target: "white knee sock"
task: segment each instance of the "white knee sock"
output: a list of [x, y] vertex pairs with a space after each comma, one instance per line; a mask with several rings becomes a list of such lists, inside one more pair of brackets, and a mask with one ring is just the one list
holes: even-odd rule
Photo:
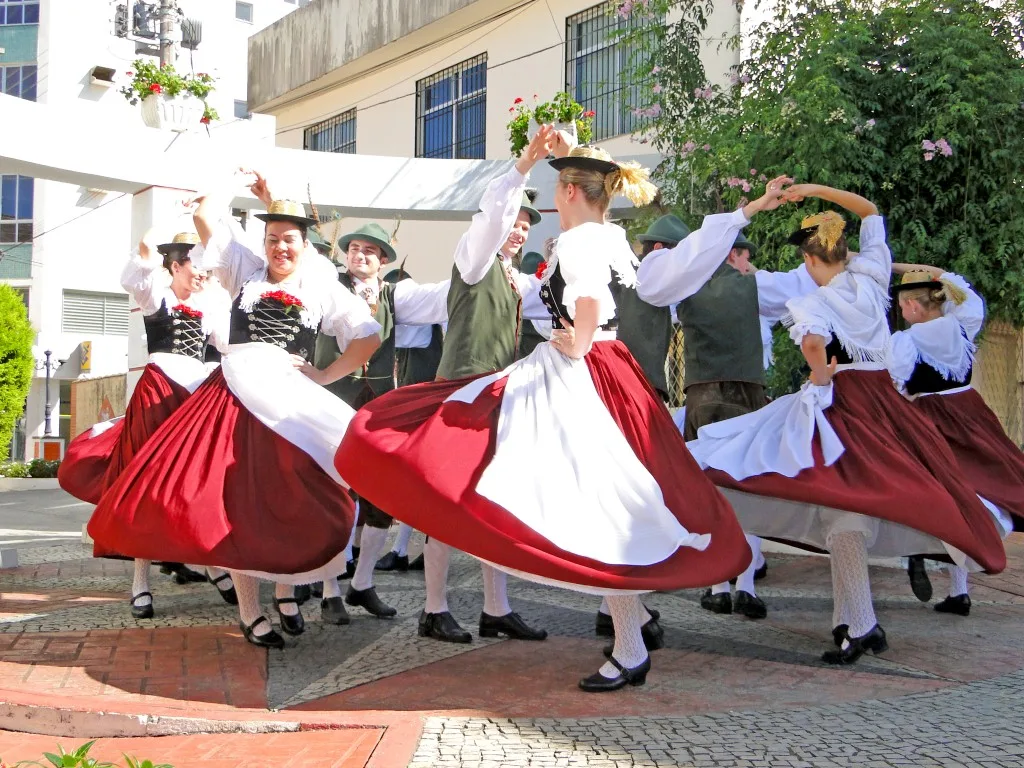
[[849, 618], [849, 635], [854, 638], [863, 636], [874, 627], [877, 622], [872, 603], [865, 538], [861, 533], [851, 532], [842, 532], [829, 537], [827, 545], [831, 554], [832, 568], [836, 570], [845, 596], [846, 611]]
[[747, 592], [752, 595], [756, 595], [754, 584], [754, 574], [756, 570], [761, 548], [761, 538], [745, 534], [745, 537], [752, 551], [753, 555], [750, 565], [737, 578], [736, 590], [741, 590]]
[[363, 534], [365, 530], [365, 525], [360, 525], [355, 528], [355, 537], [353, 542], [355, 546], [359, 546], [361, 551], [362, 544], [361, 543]]
[[968, 582], [968, 574], [967, 570], [956, 565], [951, 564], [946, 566], [949, 574], [950, 580], [949, 596], [954, 597], [962, 595], [967, 595], [969, 591]]
[[[141, 593], [150, 591], [149, 582], [149, 570], [152, 562], [148, 560], [135, 559], [134, 564], [134, 572], [132, 590], [133, 597]], [[140, 607], [152, 604], [152, 598], [147, 596], [133, 601], [133, 605]]]
[[607, 598], [603, 598], [598, 610], [599, 613], [610, 616], [609, 608], [608, 607]]
[[[254, 577], [236, 572], [230, 572], [235, 586], [238, 599], [240, 619], [245, 626], [252, 626], [255, 621], [263, 615], [259, 601], [259, 581]], [[261, 636], [270, 632], [272, 628], [268, 622], [262, 622], [252, 630], [256, 636]]]
[[431, 538], [426, 543], [424, 549], [424, 571], [426, 595], [425, 612], [430, 613], [443, 613], [449, 610], [447, 599], [447, 579], [451, 554], [451, 550], [449, 546]]
[[[638, 595], [621, 596], [610, 595], [606, 598], [612, 618], [615, 632], [613, 656], [623, 667], [632, 668], [641, 665], [648, 655], [642, 635], [645, 611]], [[619, 675], [619, 670], [610, 662], [606, 662], [599, 670], [601, 675], [613, 679]]]
[[[207, 576], [211, 582], [213, 582], [228, 573], [226, 571], [218, 568], [208, 567], [206, 569]], [[220, 591], [228, 591], [233, 587], [233, 583], [229, 575], [229, 578], [221, 581], [215, 585]]]
[[346, 562], [352, 561], [353, 557], [353, 548], [355, 540], [356, 532], [355, 526], [353, 527], [350, 533], [349, 539], [345, 549]]
[[[283, 598], [294, 598], [295, 594], [295, 585], [278, 583], [275, 586], [275, 597], [279, 600]], [[279, 605], [279, 612], [284, 615], [291, 616], [295, 616], [299, 614], [299, 607], [297, 603], [289, 602]]]
[[351, 585], [354, 590], [365, 590], [373, 587], [373, 574], [375, 565], [385, 546], [388, 530], [366, 526], [363, 530], [361, 542], [360, 558], [357, 564], [355, 573], [352, 578]]
[[408, 546], [413, 529], [410, 525], [403, 523], [399, 523], [396, 539], [392, 549], [398, 556], [403, 556], [407, 555]]
[[500, 617], [511, 613], [511, 608], [508, 602], [507, 591], [507, 574], [489, 565], [481, 563], [484, 589], [484, 605], [483, 612], [490, 616]]
[[324, 599], [336, 597], [341, 597], [342, 594], [338, 578], [334, 577], [325, 579], [323, 583], [323, 597]]
[[830, 570], [833, 592], [833, 616], [832, 625], [833, 629], [842, 625], [849, 625], [850, 620], [847, 608], [847, 598], [844, 589], [844, 584], [839, 575], [839, 571], [834, 563], [830, 563]]
[[714, 595], [725, 593], [729, 593], [731, 588], [729, 582], [724, 582], [722, 583], [713, 585], [711, 588], [711, 593]]
[[763, 553], [761, 549], [761, 539], [758, 537], [752, 537], [757, 539], [758, 543], [755, 561], [755, 568], [758, 569], [762, 568], [765, 564], [765, 559]]

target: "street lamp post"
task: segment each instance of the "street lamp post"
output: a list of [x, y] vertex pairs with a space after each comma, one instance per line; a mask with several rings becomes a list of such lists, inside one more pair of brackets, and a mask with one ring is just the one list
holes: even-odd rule
[[51, 437], [51, 418], [52, 408], [50, 392], [50, 360], [52, 353], [49, 349], [44, 352], [45, 358], [45, 369], [46, 373], [45, 382], [45, 396], [44, 419], [44, 437]]

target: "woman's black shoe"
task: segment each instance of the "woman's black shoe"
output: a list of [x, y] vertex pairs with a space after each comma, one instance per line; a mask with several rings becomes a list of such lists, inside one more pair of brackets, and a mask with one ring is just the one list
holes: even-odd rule
[[764, 619], [767, 615], [767, 609], [763, 601], [758, 597], [742, 590], [737, 590], [735, 597], [732, 602], [732, 612], [753, 620]]
[[763, 579], [766, 577], [768, 568], [767, 561], [762, 566], [756, 569], [754, 573], [754, 581], [758, 581]]
[[[146, 591], [133, 596], [130, 602], [132, 616], [136, 619], [149, 619], [154, 617], [153, 597], [150, 592]], [[150, 597], [150, 602], [145, 605], [136, 605], [136, 600], [143, 597]]]
[[309, 585], [310, 593], [312, 598], [321, 599], [323, 598], [323, 582], [317, 582]]
[[[166, 564], [166, 567], [174, 577], [175, 583], [179, 585], [183, 585], [191, 583], [199, 583], [208, 582], [209, 580], [206, 574], [198, 572], [189, 568], [183, 564], [175, 563], [173, 564]], [[162, 567], [161, 572], [165, 572]]]
[[613, 657], [608, 660], [619, 670], [619, 674], [614, 678], [607, 678], [599, 672], [579, 681], [579, 689], [588, 692], [603, 692], [617, 690], [627, 685], [638, 686], [645, 684], [647, 674], [652, 666], [649, 655], [639, 666], [632, 668], [626, 668]]
[[418, 633], [419, 637], [427, 637], [446, 642], [463, 644], [472, 642], [472, 637], [470, 633], [462, 629], [450, 612], [446, 611], [441, 613], [428, 613], [424, 611], [419, 618]]
[[298, 605], [302, 605], [309, 601], [311, 596], [311, 590], [309, 584], [305, 584], [301, 585], [297, 585], [294, 590], [293, 595]]
[[908, 558], [908, 564], [907, 571], [913, 594], [922, 602], [926, 602], [930, 601], [933, 595], [933, 589], [925, 567], [925, 561], [923, 557], [919, 556], [912, 556]]
[[842, 624], [832, 628], [832, 633], [834, 644], [837, 648], [841, 648], [844, 640], [848, 640], [849, 626], [846, 624]]
[[[645, 647], [648, 651], [652, 651], [660, 649], [664, 647], [664, 631], [657, 619], [653, 618], [641, 627], [641, 632]], [[611, 658], [614, 650], [614, 643], [605, 646], [603, 652], [606, 658]]]
[[413, 571], [424, 571], [424, 557], [422, 553], [410, 562], [408, 570]]
[[[595, 634], [600, 637], [614, 637], [614, 628], [613, 621], [610, 615], [598, 611], [596, 617]], [[651, 618], [657, 621], [660, 617], [660, 613], [657, 609], [649, 608], [644, 606]]]
[[547, 631], [534, 629], [527, 625], [517, 613], [512, 612], [503, 616], [497, 617], [481, 613], [479, 625], [479, 633], [481, 637], [493, 638], [503, 634], [512, 639], [536, 641], [544, 641], [548, 635]]
[[949, 613], [961, 616], [968, 616], [971, 608], [971, 601], [968, 594], [954, 596], [948, 596], [943, 600], [934, 606], [934, 610], [941, 613]]
[[350, 606], [361, 607], [378, 618], [392, 618], [397, 615], [397, 610], [381, 601], [373, 586], [364, 590], [357, 590], [350, 586], [345, 597], [345, 602]]
[[248, 628], [243, 622], [239, 624], [245, 638], [249, 643], [259, 647], [282, 649], [285, 647], [285, 643], [284, 638], [272, 629], [268, 633], [261, 635], [254, 635], [253, 629], [262, 622], [270, 622], [263, 616], [259, 616]]
[[393, 571], [406, 572], [409, 570], [409, 560], [408, 555], [399, 555], [393, 551], [389, 551], [376, 562], [374, 570], [385, 572]]
[[725, 592], [714, 595], [709, 587], [702, 595], [700, 601], [701, 608], [705, 609], [717, 614], [732, 614], [732, 599], [729, 592]]
[[869, 650], [876, 655], [888, 649], [887, 640], [884, 631], [877, 623], [870, 631], [861, 637], [853, 638], [848, 638], [848, 643], [845, 648], [841, 647], [835, 651], [828, 651], [823, 654], [822, 659], [826, 663], [836, 665], [849, 665], [854, 663]]
[[275, 598], [273, 602], [274, 606], [278, 613], [282, 630], [286, 633], [294, 636], [302, 634], [305, 628], [304, 619], [300, 611], [294, 615], [287, 615], [281, 612], [280, 605], [289, 603], [294, 604], [298, 607], [300, 604], [297, 598], [293, 597], [281, 598]]
[[226, 573], [215, 579], [211, 579], [211, 583], [215, 586], [222, 599], [228, 604], [236, 606], [238, 605], [237, 593], [233, 585], [227, 589], [222, 589], [218, 586], [221, 582], [231, 579], [230, 574]]
[[339, 626], [350, 624], [350, 618], [345, 607], [343, 600], [339, 595], [335, 597], [327, 598], [321, 600], [321, 612], [322, 622]]

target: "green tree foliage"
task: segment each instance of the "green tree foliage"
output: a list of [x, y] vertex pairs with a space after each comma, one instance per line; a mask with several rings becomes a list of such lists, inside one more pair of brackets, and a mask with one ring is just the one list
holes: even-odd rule
[[0, 284], [0, 461], [6, 460], [16, 421], [21, 417], [30, 386], [34, 364], [32, 353], [34, 333], [28, 320], [26, 308], [19, 293], [8, 285]]

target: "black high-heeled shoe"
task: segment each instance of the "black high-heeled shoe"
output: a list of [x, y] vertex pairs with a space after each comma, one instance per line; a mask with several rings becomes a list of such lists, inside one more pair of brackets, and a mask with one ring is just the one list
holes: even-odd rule
[[836, 665], [849, 665], [854, 663], [869, 650], [876, 655], [888, 649], [887, 640], [884, 630], [877, 624], [864, 635], [859, 637], [847, 637], [848, 644], [834, 651], [827, 651], [822, 656], [822, 660], [826, 663]]
[[848, 639], [849, 627], [847, 624], [840, 624], [832, 629], [832, 635], [834, 644], [837, 648], [841, 648], [844, 640]]
[[231, 580], [230, 574], [225, 573], [215, 579], [210, 579], [211, 583], [215, 586], [222, 599], [228, 604], [236, 606], [238, 605], [237, 593], [233, 585], [227, 589], [221, 589], [218, 585], [225, 580]]
[[[154, 617], [153, 597], [150, 592], [144, 591], [133, 596], [130, 601], [131, 616], [136, 619], [149, 619]], [[150, 597], [150, 602], [145, 605], [136, 605], [136, 600], [143, 597]]]
[[280, 605], [289, 603], [294, 604], [298, 607], [300, 603], [295, 597], [282, 598], [278, 599], [275, 596], [273, 604], [278, 613], [282, 630], [290, 635], [296, 636], [304, 633], [304, 619], [300, 610], [296, 615], [287, 615], [280, 611]]
[[586, 692], [604, 692], [617, 690], [626, 686], [639, 686], [645, 683], [647, 673], [651, 670], [651, 663], [649, 655], [638, 667], [627, 668], [612, 656], [609, 660], [620, 672], [615, 678], [607, 678], [599, 672], [579, 681], [579, 688]]
[[262, 622], [266, 622], [269, 626], [269, 620], [263, 616], [259, 616], [251, 625], [247, 626], [240, 621], [239, 625], [247, 642], [258, 647], [272, 648], [277, 649], [284, 649], [285, 645], [284, 638], [272, 628], [269, 632], [262, 635], [256, 635], [253, 630], [257, 626]]

